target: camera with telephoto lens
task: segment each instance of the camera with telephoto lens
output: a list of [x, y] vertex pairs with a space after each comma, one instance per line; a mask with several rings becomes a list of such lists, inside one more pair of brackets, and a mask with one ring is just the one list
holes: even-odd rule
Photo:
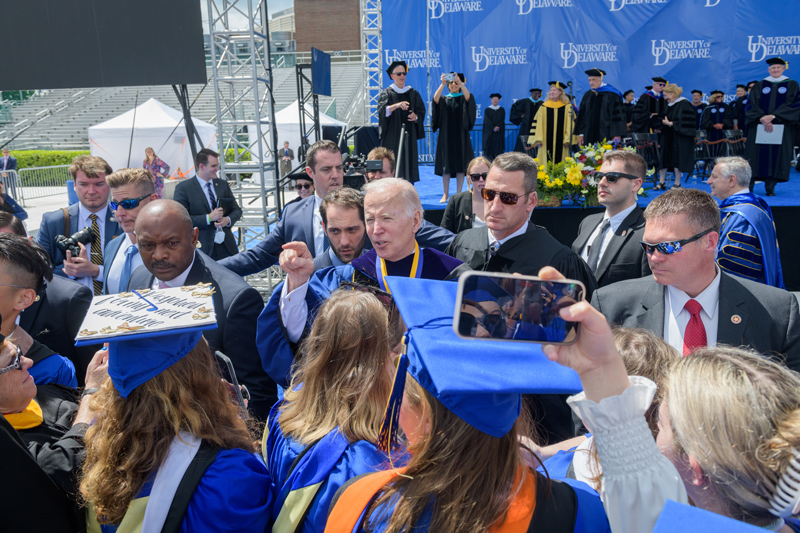
[[57, 235], [55, 238], [55, 244], [64, 252], [69, 251], [72, 255], [72, 257], [78, 257], [80, 254], [80, 248], [77, 244], [81, 243], [88, 247], [94, 241], [95, 237], [91, 230], [91, 227], [87, 227], [71, 235], [68, 239], [65, 235]]
[[346, 169], [343, 181], [343, 185], [349, 187], [360, 190], [362, 186], [366, 184], [368, 180], [366, 176], [368, 172], [383, 170], [383, 160], [367, 160], [365, 155], [359, 154], [354, 156], [345, 156], [344, 168]]

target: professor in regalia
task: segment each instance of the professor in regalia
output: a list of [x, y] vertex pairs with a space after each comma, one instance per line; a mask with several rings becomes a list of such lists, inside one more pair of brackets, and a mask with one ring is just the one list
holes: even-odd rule
[[581, 101], [576, 124], [576, 132], [579, 137], [579, 144], [582, 146], [612, 139], [619, 141], [627, 131], [621, 93], [618, 89], [603, 81], [606, 72], [597, 68], [593, 68], [586, 71], [590, 88], [584, 95]]
[[557, 165], [570, 155], [570, 146], [575, 144], [576, 140], [573, 136], [574, 132], [575, 113], [573, 106], [569, 105], [569, 99], [564, 92], [567, 86], [559, 81], [549, 81], [550, 86], [547, 99], [537, 112], [530, 138], [528, 143], [539, 149], [537, 157], [539, 164], [543, 165], [550, 161]]
[[[406, 83], [408, 68], [405, 61], [393, 61], [386, 72], [394, 82], [380, 93], [378, 101], [379, 132], [381, 145], [392, 150], [398, 156], [397, 167], [397, 175], [413, 183], [419, 181], [417, 140], [424, 137], [424, 122], [426, 109], [422, 98], [418, 92]], [[400, 148], [400, 133], [405, 128], [407, 142], [404, 142], [402, 152]]]
[[[793, 144], [793, 127], [800, 117], [800, 89], [797, 82], [784, 75], [784, 71], [788, 68], [788, 63], [778, 56], [767, 60], [769, 75], [763, 80], [756, 82], [750, 92], [745, 108], [746, 124], [749, 129], [746, 151], [746, 155], [754, 173], [749, 186], [752, 192], [755, 180], [765, 181], [766, 196], [775, 196], [775, 183], [788, 181]], [[783, 126], [782, 142], [778, 144], [757, 144], [757, 130], [761, 125], [767, 134], [773, 132], [778, 125]]]
[[499, 155], [505, 152], [505, 109], [499, 105], [502, 96], [498, 93], [494, 93], [490, 95], [492, 104], [484, 112], [483, 122], [482, 141], [483, 154], [487, 159], [492, 160]]
[[531, 88], [529, 98], [515, 101], [510, 109], [509, 120], [513, 125], [520, 125], [519, 134], [516, 141], [514, 151], [530, 155], [530, 151], [531, 147], [527, 144], [529, 133], [533, 127], [534, 118], [539, 108], [544, 103], [541, 99], [541, 89], [537, 88]]

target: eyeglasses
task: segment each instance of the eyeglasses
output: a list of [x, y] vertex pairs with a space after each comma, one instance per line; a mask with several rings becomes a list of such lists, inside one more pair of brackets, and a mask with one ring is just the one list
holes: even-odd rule
[[504, 338], [506, 333], [506, 326], [504, 318], [500, 315], [495, 315], [487, 314], [477, 317], [463, 311], [459, 317], [459, 331], [462, 335], [469, 336], [476, 336], [478, 324], [484, 328], [492, 338]]
[[299, 191], [301, 190], [310, 189], [314, 186], [312, 184], [308, 183], [304, 184], [296, 184], [295, 186], [295, 190]]
[[401, 76], [406, 76], [407, 73], [405, 72], [396, 72], [392, 74], [394, 75]]
[[486, 180], [488, 175], [488, 172], [483, 172], [485, 173], [481, 173], [469, 174], [470, 179], [475, 182], [479, 181], [481, 179]]
[[30, 287], [21, 286], [10, 284], [8, 284], [0, 283], [0, 286], [6, 286], [21, 289], [27, 289]]
[[620, 178], [624, 178], [632, 180], [639, 179], [639, 177], [630, 174], [618, 172], [606, 172], [608, 173], [601, 172], [597, 172], [593, 175], [599, 180], [605, 178], [607, 182], [612, 184], [617, 182]]
[[676, 253], [682, 250], [682, 246], [696, 241], [710, 232], [714, 231], [713, 227], [687, 239], [675, 241], [669, 241], [655, 244], [651, 244], [644, 241], [639, 241], [644, 251], [649, 255], [653, 254], [657, 249], [661, 254], [668, 255]]
[[139, 206], [142, 201], [150, 197], [152, 194], [147, 194], [139, 198], [133, 199], [128, 199], [118, 202], [111, 201], [109, 204], [112, 210], [116, 211], [120, 207], [129, 210], [134, 209]]
[[508, 192], [502, 192], [484, 188], [481, 192], [482, 196], [485, 201], [492, 202], [498, 194], [501, 202], [506, 205], [516, 205], [520, 197], [530, 194], [530, 191], [520, 195]]
[[21, 360], [22, 352], [19, 346], [16, 346], [16, 354], [14, 360], [11, 365], [0, 369], [0, 375], [4, 374], [13, 370], [20, 369], [22, 365]]

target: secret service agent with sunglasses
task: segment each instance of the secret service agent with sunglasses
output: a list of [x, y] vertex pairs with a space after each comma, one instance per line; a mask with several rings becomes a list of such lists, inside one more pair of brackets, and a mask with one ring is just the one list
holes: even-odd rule
[[663, 338], [681, 353], [689, 353], [694, 346], [723, 344], [747, 347], [782, 362], [795, 371], [800, 370], [800, 314], [796, 298], [789, 292], [759, 283], [729, 275], [719, 269], [715, 262], [720, 228], [719, 208], [715, 199], [705, 192], [692, 189], [673, 189], [653, 200], [645, 210], [646, 228], [640, 245], [647, 255], [653, 276], [615, 283], [596, 290], [591, 304], [602, 313], [610, 323], [626, 327], [644, 328]]

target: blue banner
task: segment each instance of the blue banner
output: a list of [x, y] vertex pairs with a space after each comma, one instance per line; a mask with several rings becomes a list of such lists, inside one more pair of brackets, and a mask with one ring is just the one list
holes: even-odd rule
[[546, 89], [550, 80], [574, 83], [572, 89], [578, 102], [589, 85], [584, 71], [595, 66], [608, 72], [604, 80], [623, 92], [632, 88], [638, 97], [654, 76], [661, 76], [682, 87], [687, 98], [691, 89], [726, 91], [726, 102], [735, 99], [735, 85], [767, 77], [766, 58], [777, 55], [791, 63], [785, 75], [797, 79], [793, 71], [800, 68], [800, 1], [794, 0], [575, 0], [429, 0], [425, 2], [382, 2], [384, 68], [394, 59], [405, 59], [411, 67], [407, 82], [429, 100], [439, 85], [442, 72], [464, 72], [468, 89], [474, 94], [480, 111], [490, 104], [489, 93], [498, 92], [504, 95], [501, 104], [508, 110], [515, 100], [528, 97], [531, 87]]

